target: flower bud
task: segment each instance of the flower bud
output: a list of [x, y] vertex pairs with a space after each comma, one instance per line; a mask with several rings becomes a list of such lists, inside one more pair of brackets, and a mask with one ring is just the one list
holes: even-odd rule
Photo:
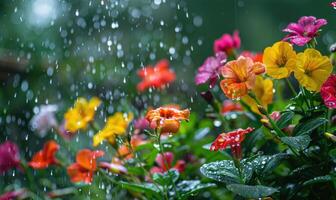
[[207, 92], [201, 92], [201, 95], [204, 100], [208, 102], [206, 103], [212, 104], [214, 99], [214, 98], [211, 92], [209, 91], [205, 91]]
[[326, 137], [334, 142], [336, 142], [336, 136], [330, 133], [326, 132], [324, 134]]
[[263, 106], [257, 105], [258, 109], [261, 114], [267, 115], [267, 111], [266, 110]]

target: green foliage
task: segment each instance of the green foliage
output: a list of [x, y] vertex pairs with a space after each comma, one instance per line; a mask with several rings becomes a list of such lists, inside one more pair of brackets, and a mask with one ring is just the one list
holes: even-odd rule
[[247, 198], [260, 198], [269, 196], [276, 192], [278, 192], [278, 190], [274, 188], [260, 185], [252, 186], [248, 185], [236, 184], [231, 184], [227, 186], [228, 189], [233, 192], [236, 193], [241, 196]]
[[328, 122], [328, 120], [324, 118], [315, 118], [308, 120], [301, 123], [296, 126], [293, 132], [294, 135], [303, 135], [308, 133], [319, 127]]
[[286, 127], [291, 123], [295, 113], [290, 111], [286, 111], [282, 113], [280, 119], [277, 121], [276, 122], [277, 126], [281, 129]]
[[304, 150], [305, 149], [309, 146], [309, 144], [311, 141], [311, 139], [309, 135], [299, 135], [301, 136], [289, 137], [281, 137], [281, 141], [290, 146], [300, 151]]

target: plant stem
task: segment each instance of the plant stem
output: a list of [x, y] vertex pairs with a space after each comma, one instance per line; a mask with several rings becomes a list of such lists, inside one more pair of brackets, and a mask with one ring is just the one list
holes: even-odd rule
[[233, 161], [235, 166], [238, 170], [239, 175], [241, 183], [243, 183], [241, 165], [239, 160], [233, 157]]
[[[265, 115], [271, 124], [273, 129], [275, 130], [277, 138], [279, 138], [281, 142], [281, 137], [285, 137], [287, 135], [282, 132], [282, 131], [277, 125], [274, 121], [270, 116], [268, 112], [265, 110], [267, 112], [261, 113]], [[253, 99], [254, 99], [257, 104], [257, 105], [262, 107], [259, 100], [253, 95], [251, 94], [248, 95]], [[291, 151], [297, 156], [299, 156], [299, 154], [295, 149], [290, 146], [286, 144]]]
[[[159, 145], [159, 150], [161, 155], [164, 162], [164, 164], [167, 170], [168, 171], [170, 167], [169, 164], [166, 159], [164, 154], [164, 150], [161, 142], [161, 131], [157, 129], [155, 130], [157, 137], [157, 141]], [[173, 185], [173, 188], [178, 199], [180, 199], [180, 195], [176, 188], [175, 184], [172, 179], [170, 175], [169, 174], [170, 178], [170, 179]], [[168, 194], [166, 186], [164, 186], [165, 192], [165, 196], [167, 200], [169, 199], [168, 196]]]
[[305, 92], [305, 89], [304, 88], [300, 86], [300, 89], [302, 93], [304, 98], [303, 98], [307, 106], [308, 110], [311, 108], [310, 105], [309, 101], [308, 100], [307, 96]]
[[103, 173], [104, 178], [111, 182], [112, 183], [118, 185], [120, 185], [117, 181], [108, 176], [104, 170], [100, 168], [98, 168], [98, 170], [102, 175]]
[[22, 160], [21, 163], [21, 165], [27, 177], [29, 183], [30, 189], [34, 191], [34, 192], [38, 192], [36, 185], [34, 181], [34, 179], [32, 175], [29, 167], [26, 161], [24, 160]]
[[91, 128], [97, 133], [100, 131], [100, 128], [98, 124], [92, 121], [90, 124]]
[[295, 90], [293, 86], [287, 77], [286, 79], [285, 79], [290, 89], [295, 96], [297, 96], [297, 92]]

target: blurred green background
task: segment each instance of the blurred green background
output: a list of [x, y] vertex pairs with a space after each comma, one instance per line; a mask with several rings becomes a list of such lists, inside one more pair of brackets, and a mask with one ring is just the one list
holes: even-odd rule
[[[9, 139], [18, 142], [21, 146], [34, 145], [41, 146], [42, 141], [32, 134], [29, 123], [37, 107], [42, 104], [57, 104], [60, 109], [58, 116], [59, 121], [63, 119], [63, 114], [78, 96], [90, 97], [95, 95], [105, 100], [101, 113], [111, 114], [117, 111], [127, 111], [129, 106], [137, 115], [149, 106], [155, 107], [168, 103], [176, 103], [202, 115], [206, 105], [198, 93], [206, 88], [195, 88], [194, 76], [198, 67], [202, 64], [205, 58], [213, 54], [213, 41], [224, 33], [231, 33], [235, 30], [239, 30], [242, 41], [242, 49], [258, 52], [286, 36], [281, 31], [288, 23], [297, 21], [300, 16], [309, 15], [327, 19], [328, 23], [318, 40], [320, 49], [326, 53], [330, 44], [336, 41], [335, 24], [336, 11], [329, 6], [330, 0], [284, 0], [280, 1], [266, 0], [135, 0], [103, 0], [99, 1], [89, 0], [9, 0], [0, 2], [0, 77], [1, 81], [0, 98], [0, 142]], [[136, 84], [140, 81], [136, 73], [138, 69], [149, 64], [154, 64], [163, 57], [170, 60], [172, 69], [177, 73], [177, 80], [165, 91], [146, 92], [141, 94], [136, 91]], [[31, 157], [33, 151], [25, 150], [27, 159]], [[102, 118], [106, 114], [102, 114], [97, 118]]]

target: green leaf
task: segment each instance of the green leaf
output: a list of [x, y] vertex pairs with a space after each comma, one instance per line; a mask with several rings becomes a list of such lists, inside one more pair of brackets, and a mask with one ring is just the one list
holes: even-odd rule
[[196, 194], [202, 190], [208, 189], [209, 188], [214, 187], [217, 185], [213, 183], [202, 184], [199, 180], [185, 180], [180, 182], [175, 186], [183, 199], [188, 199], [186, 198], [190, 196]]
[[153, 176], [153, 180], [154, 182], [159, 184], [163, 186], [166, 185], [171, 185], [177, 181], [179, 177], [179, 172], [177, 170], [173, 169], [170, 170], [162, 174], [160, 173], [155, 173]]
[[246, 181], [250, 179], [252, 175], [252, 170], [251, 166], [247, 163], [242, 163], [243, 168], [242, 172], [243, 176], [241, 178], [238, 170], [235, 166], [232, 160], [221, 160], [223, 161], [218, 161], [206, 164], [203, 165], [200, 169], [201, 173], [205, 176], [220, 182], [223, 182], [228, 184], [233, 183], [240, 183], [244, 181]]
[[202, 128], [196, 131], [194, 138], [195, 140], [199, 140], [203, 138], [210, 132], [210, 128], [208, 127], [204, 127], [206, 128]]
[[334, 149], [333, 149], [329, 151], [329, 156], [333, 159], [331, 160], [336, 161], [336, 148]]
[[227, 186], [227, 189], [243, 197], [248, 198], [258, 198], [267, 197], [276, 192], [278, 192], [278, 190], [274, 188], [260, 185], [252, 186], [248, 185], [236, 184], [231, 184]]
[[286, 127], [291, 123], [292, 119], [294, 116], [294, 112], [290, 111], [285, 111], [287, 112], [283, 112], [281, 115], [280, 119], [276, 122], [277, 126], [281, 129]]
[[329, 121], [328, 120], [324, 118], [318, 117], [320, 118], [316, 118], [309, 120], [306, 121], [297, 125], [294, 129], [293, 131], [294, 135], [302, 135], [308, 133], [321, 126], [325, 123]]
[[135, 183], [130, 183], [122, 181], [122, 182], [118, 183], [121, 184], [122, 188], [130, 190], [135, 192], [144, 193], [148, 196], [152, 197], [160, 198], [161, 195], [160, 194], [161, 189], [157, 187], [157, 186], [152, 183], [143, 183], [139, 184]]
[[272, 156], [264, 155], [258, 156], [258, 157], [251, 161], [250, 162], [252, 167], [255, 172], [256, 173], [261, 176], [265, 176], [269, 174], [273, 171], [273, 169], [277, 167], [283, 159], [285, 159], [289, 157], [289, 154], [281, 153], [280, 154], [270, 155]]
[[140, 145], [135, 148], [136, 151], [138, 151], [146, 149], [151, 150], [155, 149], [153, 145], [153, 143], [148, 143], [150, 142], [146, 143]]
[[308, 135], [299, 135], [301, 136], [289, 137], [281, 137], [281, 141], [293, 148], [297, 149], [297, 150], [301, 151], [307, 148], [311, 140], [310, 136]]
[[145, 173], [143, 169], [139, 167], [127, 167], [127, 170], [128, 174], [137, 175], [143, 175]]
[[314, 178], [304, 182], [303, 184], [304, 186], [313, 184], [317, 183], [321, 183], [328, 182], [333, 180], [333, 177], [329, 175], [324, 175], [326, 176], [322, 176], [316, 177]]

